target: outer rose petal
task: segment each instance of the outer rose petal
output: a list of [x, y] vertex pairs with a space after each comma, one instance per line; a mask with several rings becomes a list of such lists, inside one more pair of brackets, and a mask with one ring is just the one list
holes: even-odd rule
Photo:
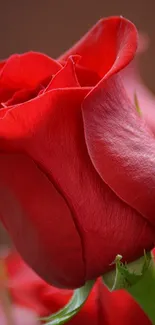
[[129, 21], [121, 17], [111, 17], [109, 18], [100, 20], [82, 39], [69, 50], [58, 59], [62, 60], [66, 60], [70, 55], [78, 54], [81, 56], [80, 65], [85, 67], [87, 69], [96, 72], [101, 78], [110, 70], [114, 63], [114, 61], [117, 66], [117, 70], [120, 63], [122, 69], [133, 57], [136, 49], [137, 43], [137, 34], [135, 26]]
[[7, 229], [19, 251], [25, 260], [44, 278], [48, 281], [58, 286], [74, 287], [82, 285], [85, 281], [84, 268], [82, 253], [81, 241], [71, 213], [65, 201], [53, 185], [47, 178], [36, 166], [31, 159], [23, 155], [14, 154], [10, 155], [5, 154], [0, 156], [0, 178], [1, 182], [0, 187], [0, 215]]
[[[80, 234], [84, 257], [84, 261], [86, 269], [86, 279], [94, 278], [100, 275], [109, 269], [110, 264], [118, 253], [122, 254], [126, 260], [132, 260], [143, 254], [144, 248], [148, 249], [152, 248], [154, 236], [151, 229], [145, 220], [116, 196], [100, 178], [93, 167], [87, 152], [84, 138], [82, 117], [81, 110], [81, 102], [89, 90], [82, 88], [75, 89], [67, 89], [51, 91], [27, 103], [19, 105], [7, 113], [3, 120], [0, 120], [0, 128], [1, 132], [0, 147], [4, 150], [23, 151], [29, 155], [42, 169], [63, 195], [71, 211]], [[44, 215], [40, 207], [42, 203], [42, 198], [38, 203], [38, 208], [33, 217], [33, 211], [29, 214], [29, 219], [35, 225], [35, 229], [41, 231], [42, 237], [46, 242], [47, 232], [50, 238], [53, 232], [45, 221]], [[17, 232], [17, 225], [11, 222], [12, 218], [12, 214], [6, 217], [3, 209], [3, 218], [8, 220], [8, 226], [14, 237], [18, 249], [20, 249], [20, 240], [24, 241], [25, 251], [31, 249], [31, 241], [26, 241], [25, 231], [28, 226], [23, 217], [23, 229], [19, 230], [22, 238], [16, 238]], [[81, 276], [75, 262], [75, 267], [76, 271], [72, 272], [72, 276], [76, 279], [71, 278], [70, 283], [64, 282], [64, 279], [58, 279], [59, 285], [76, 286]], [[21, 179], [16, 194], [20, 203], [21, 195], [25, 197], [25, 182], [20, 175]], [[8, 167], [5, 162], [0, 168], [4, 185]], [[52, 282], [55, 278], [48, 267], [44, 276]], [[17, 181], [10, 176], [7, 185], [12, 187], [13, 191]], [[32, 260], [28, 262], [37, 270], [42, 264], [42, 257], [34, 266]], [[44, 262], [49, 261], [50, 255], [51, 245], [47, 245], [48, 254], [43, 258]], [[65, 243], [73, 248], [72, 253], [76, 259], [76, 248], [69, 243], [74, 243], [74, 238], [71, 242]], [[12, 168], [11, 176], [18, 173], [16, 166], [11, 164]], [[24, 208], [31, 208], [32, 202], [25, 202]], [[66, 249], [66, 253], [62, 252], [64, 259], [69, 255]], [[51, 218], [51, 228], [56, 219]], [[56, 222], [54, 234], [57, 234], [56, 228], [58, 225]], [[59, 271], [57, 262], [54, 269]], [[68, 257], [66, 262], [62, 258], [62, 263], [68, 263]], [[65, 241], [61, 240], [60, 248]], [[38, 185], [34, 185], [34, 190], [38, 188]], [[29, 181], [31, 185], [31, 177]], [[39, 180], [35, 184], [39, 184]], [[15, 122], [17, 118], [17, 125]], [[69, 272], [68, 277], [71, 276]]]
[[138, 115], [135, 108], [131, 104], [127, 97], [120, 79], [116, 76], [108, 80], [103, 79], [100, 83], [85, 100], [83, 106], [83, 114], [85, 134], [89, 154], [93, 164], [105, 183], [124, 201], [139, 212], [153, 224], [155, 225], [155, 139], [146, 127], [143, 121]]

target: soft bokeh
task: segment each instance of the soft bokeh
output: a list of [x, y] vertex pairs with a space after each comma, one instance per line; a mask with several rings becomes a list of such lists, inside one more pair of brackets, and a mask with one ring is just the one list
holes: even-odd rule
[[[22, 307], [14, 305], [12, 305], [12, 314], [11, 321], [10, 325], [39, 325], [40, 323], [38, 319], [37, 320], [37, 316], [33, 311], [26, 308], [22, 308]], [[9, 325], [8, 321], [7, 320], [6, 316], [3, 311], [4, 310], [0, 309], [0, 324], [3, 325]]]

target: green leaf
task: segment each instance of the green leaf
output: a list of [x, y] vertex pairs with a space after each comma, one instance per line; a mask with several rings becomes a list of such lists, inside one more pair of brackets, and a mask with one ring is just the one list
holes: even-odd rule
[[144, 256], [137, 260], [127, 265], [126, 262], [124, 265], [121, 261], [122, 257], [121, 255], [117, 255], [115, 261], [113, 262], [117, 265], [115, 270], [105, 274], [102, 277], [105, 284], [111, 292], [112, 291], [120, 289], [128, 289], [132, 286], [136, 284], [146, 272], [150, 264], [151, 258], [151, 253], [145, 253]]
[[77, 314], [84, 304], [88, 297], [91, 290], [93, 286], [95, 281], [94, 280], [92, 281], [88, 281], [84, 286], [80, 288], [75, 290], [73, 295], [71, 299], [67, 305], [62, 309], [56, 313], [55, 313], [50, 316], [46, 318], [42, 318], [41, 320], [45, 321], [45, 324], [48, 325], [58, 325], [63, 324], [70, 320], [73, 316]]

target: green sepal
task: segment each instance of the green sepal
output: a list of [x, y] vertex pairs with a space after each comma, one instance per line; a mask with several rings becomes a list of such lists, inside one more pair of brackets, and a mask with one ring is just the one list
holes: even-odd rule
[[112, 291], [121, 289], [125, 289], [127, 290], [138, 282], [148, 269], [152, 258], [150, 252], [148, 253], [144, 253], [144, 256], [137, 260], [133, 262], [128, 264], [124, 263], [124, 265], [121, 261], [122, 257], [121, 255], [117, 255], [116, 258], [114, 262], [116, 266], [115, 270], [112, 271], [107, 273], [102, 276], [104, 284], [107, 286], [110, 291]]
[[46, 318], [43, 318], [40, 320], [46, 322], [43, 324], [48, 325], [58, 325], [63, 324], [70, 320], [71, 318], [77, 314], [84, 304], [87, 299], [92, 288], [95, 282], [95, 280], [91, 281], [86, 282], [84, 286], [80, 288], [75, 290], [73, 295], [69, 302], [66, 306], [56, 313], [53, 314]]

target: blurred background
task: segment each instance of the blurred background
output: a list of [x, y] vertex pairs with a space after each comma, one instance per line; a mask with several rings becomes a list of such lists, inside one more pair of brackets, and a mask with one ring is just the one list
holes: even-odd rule
[[[98, 19], [111, 15], [121, 15], [133, 21], [139, 30], [148, 33], [150, 40], [150, 45], [148, 51], [140, 57], [140, 62], [141, 72], [145, 81], [150, 89], [155, 92], [155, 42], [155, 22], [154, 18], [155, 6], [155, 0], [80, 0], [45, 0], [41, 1], [37, 0], [5, 0], [1, 0], [0, 21], [0, 38], [1, 42], [0, 53], [0, 58], [3, 59], [14, 53], [21, 53], [30, 50], [41, 51], [55, 58], [68, 48], [84, 34]], [[9, 241], [3, 229], [0, 229], [0, 243], [3, 244]]]

